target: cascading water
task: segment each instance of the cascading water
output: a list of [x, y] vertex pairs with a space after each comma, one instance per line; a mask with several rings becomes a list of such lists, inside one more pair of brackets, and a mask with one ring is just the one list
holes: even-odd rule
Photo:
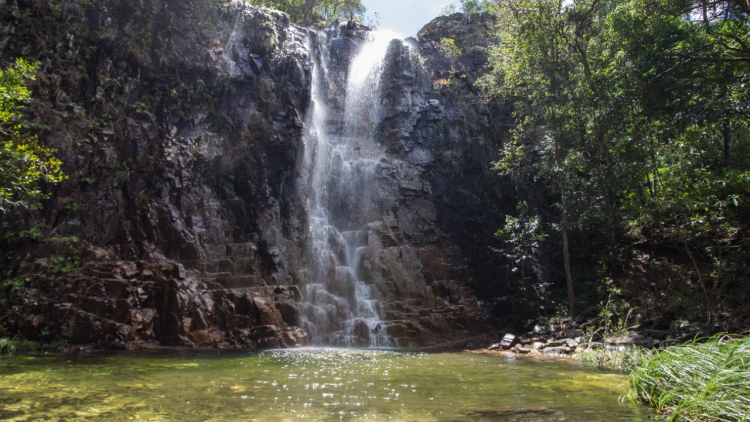
[[307, 279], [304, 328], [315, 342], [341, 346], [388, 347], [390, 343], [382, 319], [382, 307], [377, 294], [360, 276], [362, 253], [368, 243], [368, 229], [372, 221], [371, 203], [375, 175], [379, 160], [386, 155], [374, 141], [375, 129], [381, 118], [381, 99], [378, 90], [385, 56], [390, 41], [400, 36], [388, 31], [371, 32], [356, 57], [348, 63], [348, 70], [339, 69], [343, 63], [334, 61], [328, 45], [340, 35], [336, 29], [314, 33], [309, 43], [314, 59], [312, 95], [313, 109], [308, 118], [308, 132], [305, 156], [305, 166], [311, 192], [308, 205], [311, 219], [309, 252], [310, 262]]

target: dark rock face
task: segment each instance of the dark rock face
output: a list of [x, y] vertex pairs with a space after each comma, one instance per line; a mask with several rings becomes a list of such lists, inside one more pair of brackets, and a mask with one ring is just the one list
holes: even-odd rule
[[[56, 286], [48, 297], [54, 303], [29, 311], [26, 321], [19, 321], [20, 330], [33, 338], [35, 331], [57, 332], [73, 343], [95, 343], [116, 347], [136, 347], [155, 344], [206, 346], [231, 346], [304, 344], [305, 336], [290, 328], [299, 322], [299, 291], [293, 286], [300, 271], [306, 224], [303, 192], [297, 181], [304, 131], [301, 117], [310, 103], [310, 65], [304, 30], [293, 25], [283, 13], [251, 8], [239, 0], [222, 7], [218, 2], [204, 1], [188, 5], [180, 1], [152, 2], [111, 1], [106, 5], [70, 2], [57, 12], [43, 2], [10, 1], [3, 6], [30, 17], [25, 22], [7, 14], [3, 21], [3, 61], [20, 54], [42, 63], [29, 116], [51, 128], [41, 138], [60, 149], [68, 179], [57, 190], [37, 221], [44, 221], [46, 231], [59, 236], [77, 236], [76, 252], [66, 259], [86, 262], [81, 269], [63, 278], [54, 277]], [[44, 268], [51, 266], [51, 258], [35, 244], [23, 244], [20, 249], [33, 255]], [[34, 265], [23, 261], [13, 271], [20, 273], [35, 271]], [[27, 327], [33, 320], [44, 330]], [[274, 329], [255, 332], [258, 325]], [[15, 220], [13, 230], [25, 228]]]
[[[46, 232], [74, 243], [70, 250], [26, 239], [6, 246], [5, 261], [4, 277], [28, 274], [35, 282], [13, 294], [13, 304], [29, 297], [41, 297], [37, 304], [20, 306], [10, 325], [28, 338], [66, 338], [70, 343], [132, 348], [171, 345], [202, 347], [293, 347], [307, 343], [302, 310], [308, 240], [307, 187], [300, 172], [305, 138], [305, 115], [311, 104], [311, 56], [306, 42], [307, 30], [289, 23], [288, 16], [235, 1], [227, 5], [207, 0], [188, 5], [176, 0], [135, 2], [112, 0], [106, 6], [68, 1], [60, 11], [43, 2], [10, 0], [0, 6], [13, 12], [3, 16], [0, 36], [3, 64], [20, 55], [42, 63], [28, 118], [49, 127], [39, 138], [60, 150], [69, 179], [56, 189], [44, 209], [33, 218]], [[382, 327], [397, 346], [410, 347], [431, 345], [476, 335], [486, 330], [488, 319], [478, 305], [477, 296], [493, 294], [487, 279], [503, 277], [486, 252], [500, 215], [485, 204], [501, 204], [502, 194], [488, 164], [507, 132], [508, 112], [499, 104], [481, 100], [472, 85], [486, 64], [487, 22], [468, 23], [441, 17], [422, 31], [420, 40], [391, 43], [383, 76], [384, 119], [378, 127], [378, 139], [389, 153], [378, 165], [368, 244], [359, 270], [384, 304]], [[354, 29], [330, 44], [331, 54], [345, 64], [366, 34]], [[468, 59], [457, 65], [436, 48], [442, 37], [454, 37]], [[29, 216], [5, 216], [4, 235], [29, 229]], [[71, 272], [57, 270], [60, 259], [80, 264]], [[343, 96], [331, 92], [331, 102]]]
[[[287, 347], [304, 346], [307, 342], [306, 334], [297, 328], [288, 326], [300, 320], [300, 294], [296, 286], [284, 287], [269, 286], [231, 289], [209, 288], [208, 284], [185, 277], [185, 268], [180, 264], [157, 264], [150, 262], [98, 262], [89, 263], [73, 276], [68, 277], [54, 295], [55, 301], [29, 307], [17, 322], [20, 332], [31, 334], [45, 332], [57, 338], [66, 338], [71, 344], [98, 344], [113, 348], [126, 349], [164, 345], [189, 345], [199, 347]], [[21, 290], [19, 297], [30, 294]]]
[[[399, 178], [402, 182], [398, 224], [409, 241], [420, 247], [419, 255], [424, 264], [424, 276], [435, 292], [447, 292], [451, 285], [440, 280], [454, 280], [460, 285], [471, 289], [473, 295], [485, 301], [506, 294], [506, 280], [512, 276], [489, 247], [499, 245], [493, 234], [503, 223], [502, 216], [515, 208], [514, 188], [492, 171], [492, 161], [497, 159], [497, 152], [508, 138], [513, 122], [509, 105], [486, 97], [475, 84], [488, 70], [487, 49], [492, 42], [493, 17], [489, 16], [469, 20], [461, 14], [436, 19], [420, 31], [419, 38], [393, 42], [388, 55], [383, 91], [387, 114], [379, 129], [381, 143], [387, 148], [390, 155], [402, 161], [409, 175]], [[453, 40], [459, 51], [451, 53], [443, 49], [443, 39]], [[446, 270], [455, 274], [446, 277]], [[498, 309], [506, 314], [510, 309]], [[441, 267], [440, 262], [450, 264]]]

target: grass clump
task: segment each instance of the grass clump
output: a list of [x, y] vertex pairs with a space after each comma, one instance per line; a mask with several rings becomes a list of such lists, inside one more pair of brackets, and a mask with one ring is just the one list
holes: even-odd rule
[[60, 346], [67, 344], [65, 339], [58, 340], [51, 342], [41, 342], [20, 338], [0, 338], [0, 355], [6, 354], [11, 355], [17, 351], [28, 352], [32, 352], [56, 350]]
[[41, 345], [37, 342], [24, 339], [8, 338], [0, 338], [0, 355], [5, 354], [11, 355], [16, 352], [17, 349], [36, 351], [40, 349]]
[[653, 356], [653, 351], [642, 347], [629, 347], [613, 348], [601, 347], [596, 349], [585, 350], [577, 354], [576, 357], [581, 362], [594, 365], [600, 369], [609, 369], [628, 372], [642, 364]]
[[642, 362], [632, 369], [629, 379], [629, 399], [651, 406], [659, 412], [670, 414], [669, 420], [745, 422], [750, 421], [750, 338], [734, 339], [728, 336], [715, 336], [704, 342], [697, 339], [690, 343], [680, 346], [671, 347], [655, 353], [653, 357]]

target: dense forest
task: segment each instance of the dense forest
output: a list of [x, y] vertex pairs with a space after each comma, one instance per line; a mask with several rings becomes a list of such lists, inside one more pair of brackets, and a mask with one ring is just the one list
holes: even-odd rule
[[601, 0], [566, 1], [526, 0], [463, 4], [468, 14], [491, 13], [498, 18], [497, 46], [491, 52], [492, 73], [482, 81], [485, 90], [514, 102], [517, 125], [512, 142], [506, 143], [494, 167], [519, 188], [518, 216], [509, 216], [498, 234], [505, 242], [504, 253], [518, 269], [518, 289], [543, 300], [543, 287], [526, 282], [524, 267], [541, 248], [557, 247], [568, 299], [557, 297], [562, 309], [572, 317], [599, 305], [603, 317], [614, 317], [623, 324], [664, 325], [689, 321], [732, 330], [748, 315], [750, 295], [747, 234], [750, 151], [748, 147], [750, 7], [744, 0], [713, 1]]

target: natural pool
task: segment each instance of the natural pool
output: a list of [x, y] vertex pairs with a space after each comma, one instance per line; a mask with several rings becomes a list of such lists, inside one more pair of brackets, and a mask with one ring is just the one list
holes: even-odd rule
[[642, 421], [648, 418], [647, 410], [618, 398], [626, 392], [627, 382], [625, 375], [601, 371], [572, 362], [538, 361], [501, 356], [455, 353], [432, 354], [391, 351], [329, 349], [303, 349], [293, 351], [233, 352], [172, 350], [144, 353], [95, 354], [78, 357], [54, 355], [20, 355], [0, 358], [0, 420], [7, 421], [274, 421], [384, 420], [407, 421]]

